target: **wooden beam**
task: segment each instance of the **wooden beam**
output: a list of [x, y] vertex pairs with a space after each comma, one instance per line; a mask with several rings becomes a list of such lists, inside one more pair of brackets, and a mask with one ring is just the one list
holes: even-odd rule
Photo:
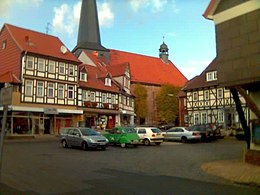
[[257, 116], [258, 120], [260, 120], [260, 111], [259, 109], [253, 100], [246, 92], [247, 91], [242, 88], [243, 87], [238, 86], [237, 88], [236, 86], [236, 90], [240, 93], [238, 94], [242, 95], [245, 100], [247, 104], [247, 105], [252, 112]]

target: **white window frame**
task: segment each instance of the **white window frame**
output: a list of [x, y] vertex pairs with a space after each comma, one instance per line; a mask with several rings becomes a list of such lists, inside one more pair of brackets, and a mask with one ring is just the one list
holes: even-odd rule
[[48, 66], [48, 72], [51, 73], [55, 73], [55, 61], [50, 60]]
[[43, 97], [44, 95], [44, 82], [42, 81], [37, 81], [37, 96], [39, 97]]
[[224, 112], [218, 112], [218, 122], [220, 123], [224, 123]]
[[91, 92], [90, 95], [90, 100], [91, 102], [95, 102], [95, 92]]
[[193, 120], [194, 125], [198, 125], [199, 123], [199, 113], [194, 113], [194, 122]]
[[207, 124], [207, 114], [208, 113], [205, 112], [201, 113], [201, 124]]
[[107, 86], [111, 86], [111, 78], [105, 78], [105, 85]]
[[2, 49], [5, 49], [6, 47], [6, 40], [2, 42]]
[[111, 96], [111, 104], [115, 104], [115, 95], [113, 93]]
[[66, 70], [65, 69], [65, 63], [61, 62], [59, 62], [59, 74], [65, 75]]
[[107, 97], [108, 96], [104, 93], [102, 93], [102, 103], [106, 103]]
[[33, 92], [33, 80], [26, 80], [25, 83], [25, 95], [28, 96], [32, 96]]
[[56, 84], [52, 83], [48, 83], [47, 91], [47, 95], [49, 98], [53, 98], [54, 96], [54, 91], [55, 93], [54, 89], [54, 85]]
[[204, 93], [204, 100], [209, 100], [209, 90], [205, 90]]
[[74, 65], [69, 65], [69, 76], [74, 76], [74, 70], [75, 72], [74, 68]]
[[38, 58], [38, 66], [37, 70], [40, 71], [45, 71], [45, 59], [41, 58]]
[[74, 99], [74, 86], [70, 85], [68, 85], [68, 99]]
[[194, 101], [198, 101], [198, 92], [193, 92], [193, 99]]
[[87, 81], [87, 73], [80, 72], [80, 81]]
[[217, 71], [213, 71], [213, 80], [217, 80]]
[[65, 85], [63, 84], [58, 84], [58, 98], [60, 99], [64, 99]]
[[26, 67], [28, 69], [33, 70], [34, 66], [34, 58], [31, 56], [27, 56]]
[[217, 98], [223, 98], [224, 94], [224, 90], [221, 88], [222, 89], [217, 89]]
[[82, 90], [82, 100], [85, 101], [87, 100], [87, 91], [86, 90]]

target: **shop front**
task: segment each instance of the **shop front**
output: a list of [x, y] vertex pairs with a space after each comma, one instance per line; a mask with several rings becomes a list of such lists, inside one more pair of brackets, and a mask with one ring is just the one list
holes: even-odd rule
[[[27, 135], [28, 136], [48, 134], [59, 134], [62, 127], [67, 127], [77, 125], [77, 116], [83, 113], [81, 110], [57, 109], [55, 113], [46, 112], [44, 108], [27, 107], [9, 106], [7, 117], [6, 128], [6, 136], [23, 136]], [[0, 117], [2, 121], [3, 116], [3, 112], [1, 111]]]

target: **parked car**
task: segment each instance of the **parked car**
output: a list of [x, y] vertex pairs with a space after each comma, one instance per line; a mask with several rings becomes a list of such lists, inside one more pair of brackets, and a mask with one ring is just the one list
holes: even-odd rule
[[171, 141], [169, 140], [176, 141], [183, 141], [181, 142], [186, 143], [188, 141], [195, 140], [200, 141], [201, 139], [201, 133], [198, 131], [191, 129], [186, 128], [188, 127], [173, 127], [166, 131], [165, 136], [164, 134], [165, 141]]
[[108, 139], [110, 144], [119, 145], [123, 148], [127, 147], [127, 146], [131, 145], [135, 147], [139, 145], [140, 144], [139, 137], [135, 131], [132, 127], [114, 127], [113, 129], [107, 132], [103, 133], [104, 136]]
[[158, 126], [158, 127], [161, 131], [165, 131], [164, 132], [173, 127], [175, 127], [175, 124], [171, 123], [170, 124], [166, 124]]
[[82, 127], [66, 127], [68, 128], [63, 128], [60, 135], [60, 141], [62, 145], [64, 148], [71, 147], [80, 147], [84, 150], [86, 150], [89, 148], [99, 148], [103, 150], [105, 150], [108, 145], [108, 139], [105, 137], [101, 135], [101, 134], [90, 128]]
[[201, 141], [211, 141], [213, 138], [213, 132], [211, 128], [210, 129], [208, 125], [193, 125], [195, 126], [191, 126], [186, 129], [193, 131], [197, 131], [200, 132], [201, 137]]
[[159, 145], [164, 141], [164, 137], [161, 130], [160, 130], [156, 127], [137, 127], [135, 128], [136, 132], [140, 138], [141, 142], [145, 145], [150, 145], [152, 143], [156, 143], [154, 144]]

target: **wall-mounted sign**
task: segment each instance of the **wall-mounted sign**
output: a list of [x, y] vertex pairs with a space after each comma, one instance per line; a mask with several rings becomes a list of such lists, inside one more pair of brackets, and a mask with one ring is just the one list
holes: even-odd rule
[[50, 115], [58, 114], [58, 112], [57, 108], [44, 108], [44, 114], [52, 114]]
[[0, 106], [11, 105], [12, 103], [12, 87], [6, 87], [8, 88], [3, 88], [1, 89], [0, 98]]

